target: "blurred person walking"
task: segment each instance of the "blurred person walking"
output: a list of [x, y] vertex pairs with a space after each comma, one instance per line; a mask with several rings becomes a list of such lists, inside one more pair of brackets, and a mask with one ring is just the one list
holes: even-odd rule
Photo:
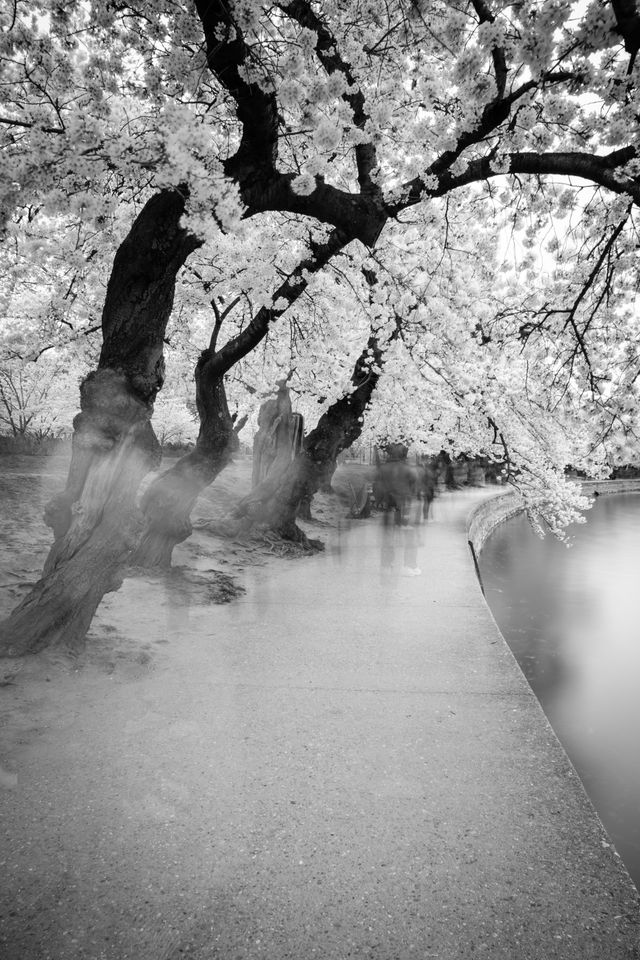
[[379, 463], [376, 479], [376, 496], [383, 510], [382, 569], [393, 569], [397, 546], [403, 549], [403, 575], [416, 576], [421, 573], [417, 563], [417, 552], [418, 546], [417, 527], [421, 519], [421, 505], [418, 499], [418, 472], [407, 462], [408, 447], [400, 443], [388, 444], [385, 460]]

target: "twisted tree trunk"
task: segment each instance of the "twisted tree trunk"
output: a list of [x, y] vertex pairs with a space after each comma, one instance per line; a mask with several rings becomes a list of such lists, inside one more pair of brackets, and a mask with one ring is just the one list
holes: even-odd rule
[[304, 440], [301, 452], [277, 474], [269, 477], [239, 503], [235, 516], [246, 525], [257, 525], [267, 528], [284, 539], [291, 540], [311, 549], [321, 549], [320, 541], [310, 540], [296, 522], [301, 503], [310, 500], [334, 469], [338, 454], [352, 445], [361, 435], [365, 411], [379, 380], [383, 361], [383, 352], [376, 335], [372, 334], [355, 365], [351, 380], [354, 389], [334, 403], [319, 420], [317, 425]]
[[174, 547], [192, 534], [190, 516], [198, 496], [208, 486], [230, 461], [238, 443], [233, 421], [228, 409], [223, 375], [216, 373], [213, 350], [209, 349], [202, 352], [195, 370], [197, 408], [200, 416], [200, 428], [195, 448], [179, 460], [177, 464], [159, 477], [150, 485], [143, 498], [144, 530], [139, 544], [131, 559], [133, 565], [148, 568], [166, 568], [170, 566]]
[[75, 418], [72, 457], [65, 490], [49, 504], [44, 518], [55, 534], [42, 576], [10, 617], [0, 624], [0, 654], [12, 656], [36, 652], [55, 642], [75, 647], [81, 643], [104, 593], [118, 588], [122, 580], [123, 569], [140, 532], [140, 519], [135, 500], [141, 479], [159, 462], [160, 449], [150, 424], [153, 402], [164, 378], [163, 338], [172, 307], [177, 273], [199, 241], [180, 226], [185, 200], [177, 191], [164, 190], [146, 203], [116, 254], [103, 309], [103, 345], [97, 370], [87, 376], [80, 388], [81, 413]]

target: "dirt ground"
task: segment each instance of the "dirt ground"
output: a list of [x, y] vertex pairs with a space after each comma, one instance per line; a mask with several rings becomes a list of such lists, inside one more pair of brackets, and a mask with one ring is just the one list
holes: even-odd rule
[[[211, 529], [250, 488], [251, 460], [239, 459], [230, 465], [199, 500], [193, 514], [194, 534], [175, 549], [172, 572], [165, 575], [139, 575], [126, 579], [120, 590], [105, 597], [93, 621], [84, 650], [72, 656], [62, 649], [48, 650], [34, 657], [0, 660], [0, 787], [15, 786], [20, 749], [29, 740], [24, 731], [34, 729], [33, 705], [37, 702], [37, 724], [46, 728], [61, 708], [55, 697], [41, 697], [43, 681], [55, 685], [69, 675], [80, 672], [106, 684], [126, 683], [153, 670], [159, 644], [171, 642], [159, 637], [159, 625], [166, 621], [166, 608], [187, 613], [189, 608], [229, 602], [244, 590], [248, 572], [254, 579], [267, 577], [272, 566], [304, 561], [305, 556], [296, 546], [263, 537], [226, 539], [213, 533]], [[42, 519], [44, 504], [63, 485], [68, 463], [67, 457], [38, 457], [17, 455], [0, 457], [0, 618], [8, 615], [39, 575], [51, 541], [51, 532]], [[347, 513], [347, 507], [332, 493], [317, 493], [312, 506], [313, 521], [300, 524], [311, 538], [326, 541]], [[341, 468], [343, 472], [363, 470], [356, 465]]]

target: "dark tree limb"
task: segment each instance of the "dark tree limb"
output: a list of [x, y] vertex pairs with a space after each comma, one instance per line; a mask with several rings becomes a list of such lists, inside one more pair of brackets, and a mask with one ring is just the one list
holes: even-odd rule
[[640, 17], [637, 7], [636, 0], [610, 0], [616, 21], [617, 31], [623, 40], [625, 49], [630, 55], [630, 59], [627, 73], [631, 74], [640, 46]]
[[222, 0], [195, 0], [195, 6], [204, 31], [208, 67], [235, 101], [238, 120], [242, 126], [241, 144], [234, 155], [225, 162], [226, 173], [242, 186], [247, 180], [268, 179], [274, 176], [278, 145], [278, 115], [276, 98], [274, 92], [267, 92], [256, 83], [250, 83], [241, 74], [241, 68], [246, 64], [249, 54], [243, 35], [232, 17], [230, 6]]
[[[399, 191], [401, 199], [389, 207], [390, 216], [394, 216], [403, 209], [418, 202], [426, 196], [441, 196], [457, 186], [458, 177], [449, 173], [449, 169], [467, 148], [480, 143], [496, 132], [502, 123], [510, 116], [512, 108], [521, 100], [524, 95], [539, 86], [540, 82], [551, 83], [560, 83], [576, 79], [573, 74], [566, 72], [556, 72], [545, 76], [542, 81], [535, 80], [527, 81], [506, 97], [497, 97], [485, 106], [478, 123], [475, 128], [460, 135], [454, 148], [443, 152], [428, 168], [426, 176], [437, 177], [439, 181], [437, 188], [431, 188], [426, 185], [424, 178], [417, 177], [402, 186]], [[485, 177], [473, 176], [470, 171], [474, 164], [483, 164], [490, 169], [491, 157], [487, 156], [476, 160], [471, 160], [467, 169], [468, 183]]]
[[[279, 4], [280, 8], [302, 26], [313, 31], [317, 35], [316, 54], [327, 74], [340, 73], [345, 79], [350, 88], [342, 97], [349, 105], [353, 113], [354, 123], [358, 129], [363, 130], [369, 117], [365, 107], [365, 99], [354, 75], [350, 64], [346, 62], [339, 52], [337, 41], [323, 20], [315, 12], [307, 0], [293, 0]], [[376, 150], [372, 143], [356, 144], [355, 152], [359, 183], [362, 193], [376, 195], [381, 199], [381, 189], [374, 182], [371, 175], [377, 164]]]
[[[506, 97], [507, 65], [503, 52], [496, 48], [493, 53], [497, 95], [484, 108], [475, 129], [461, 134], [455, 147], [444, 152], [432, 162], [427, 173], [439, 179], [438, 188], [427, 187], [423, 178], [417, 178], [404, 185], [398, 193], [401, 199], [385, 204], [380, 190], [374, 187], [371, 177], [376, 154], [365, 147], [357, 156], [361, 193], [353, 194], [317, 179], [315, 189], [308, 195], [297, 194], [291, 186], [296, 174], [277, 171], [278, 139], [277, 94], [243, 78], [241, 68], [248, 63], [249, 49], [223, 0], [196, 0], [196, 8], [204, 29], [209, 68], [234, 100], [242, 131], [240, 147], [224, 164], [226, 174], [238, 183], [248, 216], [267, 211], [284, 211], [310, 217], [332, 226], [369, 247], [374, 246], [387, 220], [425, 197], [442, 195], [463, 182], [447, 172], [455, 160], [469, 147], [483, 142], [508, 119], [514, 106], [525, 94], [542, 85], [576, 81], [576, 76], [568, 71], [550, 71], [541, 78], [523, 83]], [[316, 53], [327, 72], [339, 71], [354, 88], [344, 95], [353, 108], [355, 124], [362, 128], [367, 118], [365, 100], [329, 29], [307, 0], [284, 0], [279, 5], [292, 19], [317, 33]], [[492, 19], [486, 0], [476, 0], [474, 6], [481, 21]], [[466, 182], [486, 177], [470, 177]]]
[[357, 239], [370, 249], [374, 246], [390, 214], [390, 208], [376, 195], [350, 193], [316, 178], [316, 187], [310, 195], [299, 195], [291, 188], [296, 175], [292, 173], [280, 173], [269, 181], [243, 185], [241, 192], [243, 200], [247, 206], [246, 217], [262, 212], [273, 211], [287, 212], [313, 218], [324, 224], [328, 224], [348, 235], [350, 239]]
[[[365, 146], [356, 155], [363, 194], [356, 195], [329, 185], [318, 178], [313, 193], [305, 196], [296, 194], [291, 185], [296, 175], [277, 171], [279, 120], [276, 95], [244, 79], [240, 71], [249, 58], [249, 50], [241, 33], [234, 23], [229, 9], [223, 0], [196, 0], [196, 9], [203, 26], [209, 68], [234, 100], [238, 119], [242, 127], [241, 143], [235, 154], [224, 162], [225, 173], [238, 184], [246, 208], [245, 217], [268, 211], [284, 211], [311, 217], [330, 225], [369, 246], [374, 245], [387, 219], [381, 195], [371, 180], [371, 172], [375, 164], [375, 152]], [[316, 25], [318, 32], [318, 50], [326, 69], [347, 71], [349, 66], [337, 56], [329, 57], [328, 32], [311, 8], [302, 3], [286, 11]], [[363, 127], [366, 120], [363, 96], [355, 90], [346, 96], [353, 108], [355, 122]]]
[[326, 240], [311, 245], [309, 255], [299, 263], [273, 294], [271, 307], [261, 307], [246, 327], [215, 353], [212, 363], [218, 375], [223, 375], [236, 363], [250, 352], [267, 334], [270, 324], [282, 316], [291, 304], [295, 302], [308, 286], [308, 275], [319, 272], [329, 261], [346, 247], [352, 238], [336, 228]]
[[215, 316], [215, 323], [212, 332], [209, 345], [209, 353], [213, 354], [215, 351], [219, 334], [225, 319], [240, 301], [241, 297], [237, 296], [227, 305], [223, 311], [220, 311], [214, 296], [211, 301], [211, 305]]
[[640, 205], [640, 181], [623, 174], [620, 169], [637, 155], [635, 147], [629, 146], [602, 156], [580, 152], [555, 152], [541, 153], [525, 152], [511, 153], [506, 156], [507, 165], [505, 169], [495, 163], [490, 156], [470, 160], [465, 171], [455, 176], [447, 170], [438, 175], [438, 184], [428, 188], [420, 177], [406, 184], [403, 199], [391, 207], [394, 214], [421, 201], [427, 196], [443, 196], [454, 190], [470, 184], [484, 181], [500, 176], [508, 176], [516, 174], [553, 175], [581, 178], [604, 187], [617, 194], [629, 196], [636, 205]]
[[[492, 50], [492, 54], [497, 92], [499, 100], [503, 98], [505, 93], [508, 71], [505, 53], [501, 47], [494, 46]], [[486, 0], [472, 0], [472, 4], [478, 16], [480, 23], [488, 22], [495, 23], [495, 18]]]

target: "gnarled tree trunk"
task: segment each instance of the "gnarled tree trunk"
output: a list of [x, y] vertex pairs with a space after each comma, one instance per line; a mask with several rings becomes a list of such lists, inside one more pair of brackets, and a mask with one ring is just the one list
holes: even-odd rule
[[163, 338], [172, 307], [177, 272], [200, 242], [180, 226], [185, 201], [178, 191], [164, 190], [146, 203], [116, 254], [103, 309], [103, 345], [98, 367], [81, 385], [81, 413], [75, 418], [72, 458], [65, 490], [48, 505], [45, 520], [53, 529], [55, 539], [44, 566], [43, 575], [15, 611], [0, 626], [0, 655], [30, 654], [59, 641], [72, 648], [81, 643], [103, 594], [120, 586], [124, 565], [141, 531], [136, 499], [140, 481], [159, 462], [159, 446], [150, 424], [153, 402], [164, 378]]
[[146, 491], [142, 501], [144, 528], [140, 543], [131, 560], [133, 565], [149, 568], [166, 568], [170, 566], [173, 548], [192, 534], [190, 516], [198, 496], [228, 464], [238, 444], [233, 421], [228, 409], [223, 376], [215, 371], [211, 348], [202, 352], [195, 370], [197, 408], [200, 416], [200, 428], [195, 448], [179, 460], [176, 465], [157, 478]]
[[321, 542], [309, 540], [296, 522], [300, 504], [312, 497], [335, 467], [338, 454], [352, 445], [361, 435], [364, 413], [378, 382], [383, 361], [383, 353], [376, 336], [372, 334], [356, 363], [352, 376], [353, 391], [336, 401], [319, 420], [317, 425], [304, 440], [302, 451], [278, 474], [269, 477], [240, 502], [235, 515], [242, 523], [263, 526], [285, 539], [300, 543], [310, 548], [322, 548]]

